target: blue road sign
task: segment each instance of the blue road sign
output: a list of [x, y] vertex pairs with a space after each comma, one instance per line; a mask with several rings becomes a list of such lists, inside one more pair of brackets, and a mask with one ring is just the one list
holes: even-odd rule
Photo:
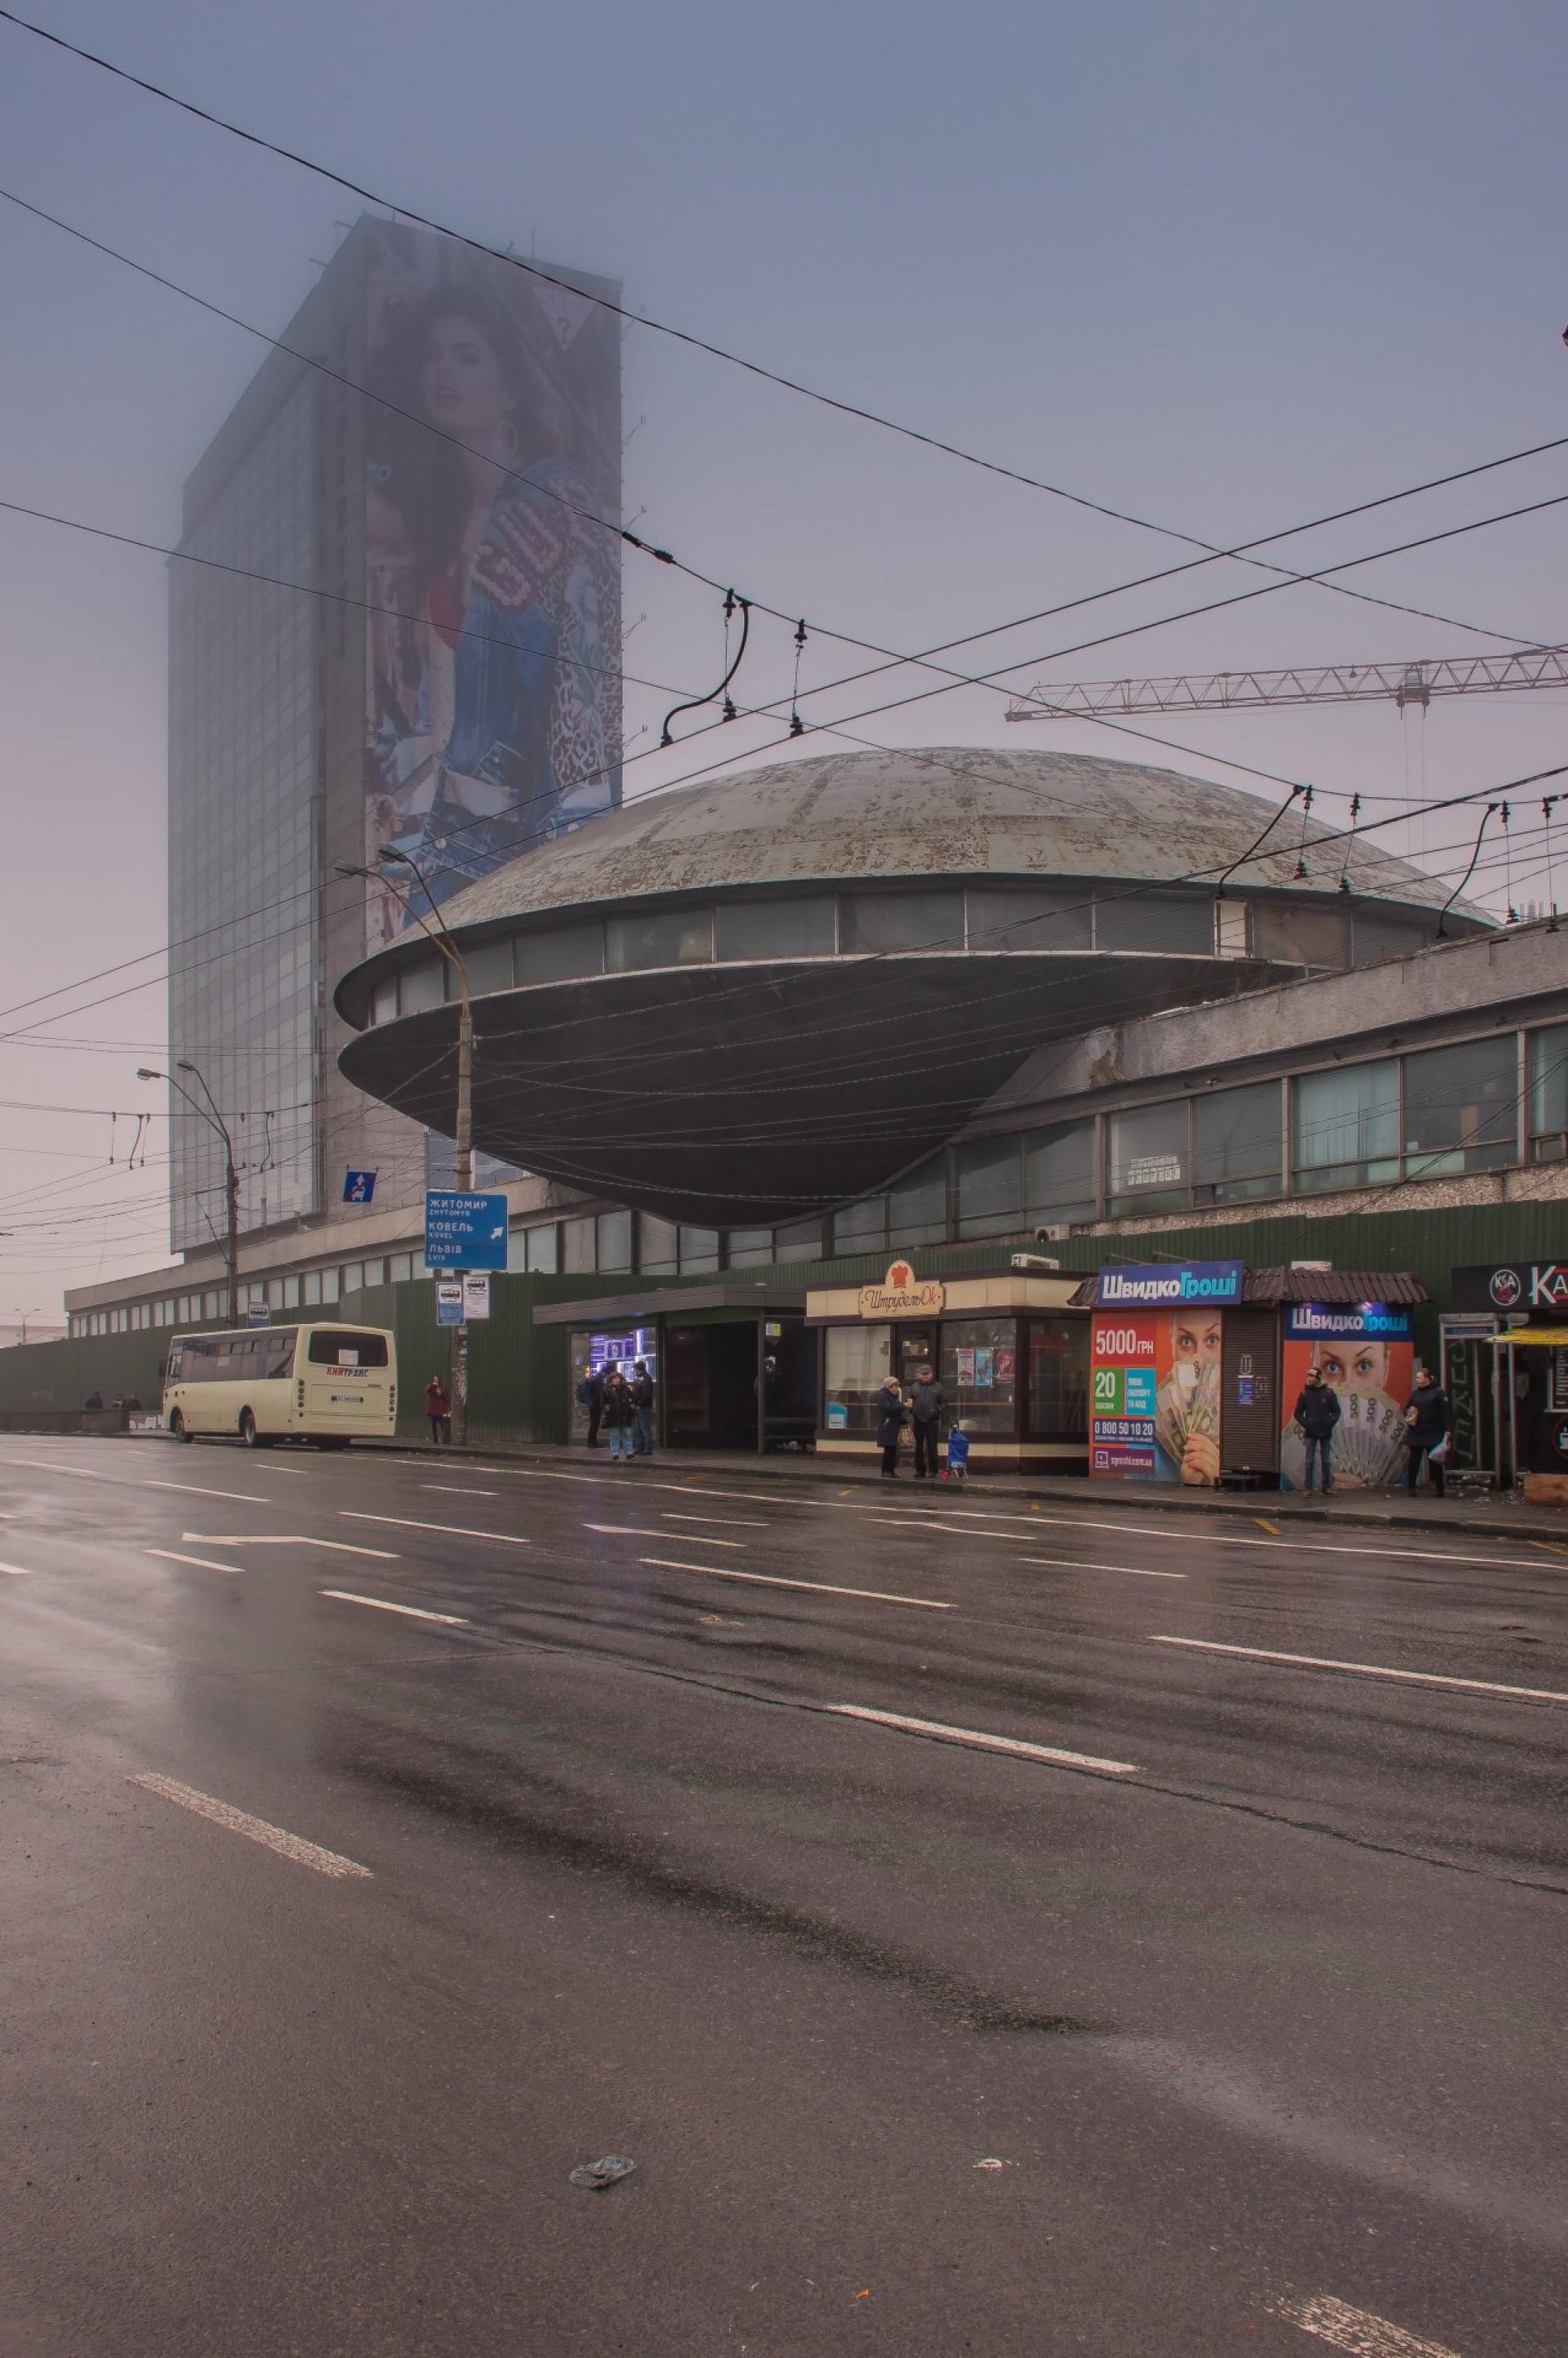
[[428, 1190], [426, 1198], [425, 1261], [432, 1269], [504, 1271], [507, 1265], [508, 1203], [503, 1194], [464, 1194], [453, 1191]]
[[373, 1202], [377, 1174], [375, 1170], [351, 1170], [345, 1172], [341, 1200], [345, 1203], [368, 1205]]

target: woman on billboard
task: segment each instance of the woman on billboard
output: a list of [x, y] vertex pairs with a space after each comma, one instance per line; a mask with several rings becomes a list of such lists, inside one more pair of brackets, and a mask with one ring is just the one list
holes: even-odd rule
[[[435, 773], [416, 855], [441, 899], [521, 851], [612, 804], [618, 752], [619, 656], [614, 644], [620, 553], [589, 485], [561, 451], [572, 436], [571, 410], [503, 306], [478, 287], [449, 286], [398, 308], [388, 340], [384, 374], [389, 401], [383, 462], [373, 468], [370, 515], [373, 546], [406, 547], [419, 623], [419, 733], [427, 732]], [[377, 680], [382, 737], [410, 716], [406, 681], [389, 694]], [[419, 431], [416, 419], [427, 418], [439, 435]]]
[[1217, 1310], [1182, 1310], [1171, 1315], [1166, 1368], [1156, 1398], [1155, 1443], [1182, 1483], [1194, 1487], [1217, 1487], [1220, 1470], [1219, 1427], [1222, 1314]]
[[[1301, 1387], [1309, 1365], [1315, 1365], [1342, 1404], [1342, 1416], [1334, 1438], [1334, 1482], [1337, 1488], [1376, 1488], [1389, 1486], [1403, 1470], [1407, 1435], [1393, 1389], [1402, 1369], [1407, 1379], [1413, 1349], [1409, 1340], [1391, 1341], [1349, 1334], [1316, 1341], [1286, 1340], [1282, 1397], [1291, 1400]], [[1283, 1487], [1305, 1488], [1306, 1443], [1292, 1417], [1281, 1436], [1281, 1470]]]

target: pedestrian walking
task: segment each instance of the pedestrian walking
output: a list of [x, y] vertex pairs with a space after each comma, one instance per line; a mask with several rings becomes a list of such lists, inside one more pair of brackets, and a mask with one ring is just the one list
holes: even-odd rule
[[449, 1393], [439, 1375], [433, 1375], [425, 1390], [426, 1412], [429, 1422], [431, 1442], [435, 1444], [450, 1444], [451, 1435]]
[[1314, 1365], [1295, 1404], [1294, 1419], [1305, 1443], [1304, 1492], [1310, 1496], [1314, 1487], [1314, 1472], [1321, 1466], [1322, 1488], [1325, 1497], [1333, 1489], [1331, 1457], [1334, 1433], [1343, 1412], [1336, 1390], [1325, 1381], [1321, 1368]]
[[882, 1454], [881, 1478], [895, 1479], [899, 1444], [907, 1417], [905, 1398], [896, 1377], [889, 1374], [875, 1396], [876, 1425], [875, 1437]]
[[654, 1453], [653, 1428], [655, 1388], [644, 1360], [638, 1360], [634, 1365], [631, 1386], [635, 1413], [633, 1455], [652, 1456]]
[[1444, 1464], [1454, 1421], [1451, 1401], [1428, 1368], [1422, 1367], [1416, 1374], [1414, 1389], [1403, 1412], [1407, 1432], [1407, 1491], [1413, 1496], [1417, 1492], [1422, 1458], [1426, 1459], [1433, 1488], [1438, 1497], [1445, 1496]]
[[921, 1365], [907, 1399], [914, 1444], [914, 1478], [937, 1478], [940, 1419], [945, 1403], [945, 1394], [929, 1364]]
[[945, 1478], [953, 1483], [962, 1483], [966, 1481], [970, 1442], [958, 1424], [955, 1423], [946, 1437], [946, 1466]]
[[604, 1373], [590, 1367], [578, 1385], [577, 1399], [588, 1413], [586, 1445], [591, 1448], [598, 1444], [603, 1402]]
[[611, 1366], [606, 1372], [603, 1383], [601, 1409], [602, 1422], [608, 1433], [611, 1461], [631, 1463], [637, 1415], [632, 1388], [617, 1366]]

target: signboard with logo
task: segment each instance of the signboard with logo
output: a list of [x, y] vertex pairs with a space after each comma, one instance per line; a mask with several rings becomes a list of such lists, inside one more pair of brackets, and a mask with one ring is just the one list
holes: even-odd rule
[[1452, 1304], [1455, 1311], [1519, 1312], [1568, 1317], [1568, 1260], [1555, 1260], [1530, 1264], [1484, 1264], [1454, 1269], [1451, 1274]]
[[897, 1260], [890, 1266], [883, 1284], [860, 1287], [858, 1298], [859, 1316], [866, 1321], [926, 1316], [943, 1311], [946, 1291], [941, 1280], [919, 1281], [908, 1260]]
[[463, 1285], [460, 1280], [438, 1281], [436, 1292], [437, 1323], [438, 1327], [456, 1327], [463, 1325]]
[[1213, 1487], [1218, 1478], [1223, 1313], [1217, 1309], [1176, 1307], [1171, 1310], [1095, 1312], [1091, 1323], [1089, 1472], [1101, 1479], [1181, 1481], [1190, 1486]]
[[464, 1322], [470, 1322], [489, 1319], [491, 1313], [491, 1280], [488, 1272], [469, 1272], [461, 1280], [462, 1303]]
[[1182, 1305], [1240, 1303], [1243, 1296], [1244, 1264], [1239, 1260], [1104, 1267], [1098, 1276], [1098, 1301], [1102, 1307], [1176, 1307]]
[[1331, 1442], [1332, 1479], [1338, 1487], [1377, 1489], [1390, 1486], [1405, 1475], [1407, 1434], [1402, 1412], [1413, 1388], [1413, 1314], [1407, 1305], [1367, 1303], [1344, 1304], [1295, 1303], [1284, 1312], [1281, 1401], [1281, 1485], [1288, 1490], [1304, 1487], [1307, 1445], [1295, 1422], [1295, 1407], [1311, 1368], [1316, 1367], [1339, 1401], [1341, 1413]]
[[429, 1190], [426, 1194], [425, 1260], [430, 1269], [503, 1271], [507, 1266], [508, 1201], [504, 1195]]

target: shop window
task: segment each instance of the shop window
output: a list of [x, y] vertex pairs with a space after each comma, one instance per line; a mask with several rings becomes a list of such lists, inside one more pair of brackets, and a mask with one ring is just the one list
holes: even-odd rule
[[783, 1225], [776, 1230], [775, 1257], [779, 1262], [814, 1260], [822, 1258], [822, 1223], [820, 1217], [815, 1216], [810, 1218]]
[[926, 950], [935, 954], [964, 950], [964, 896], [961, 891], [912, 891], [843, 895], [839, 904], [840, 945], [845, 952], [868, 953]]
[[[466, 948], [463, 953], [470, 995], [476, 995], [511, 990], [514, 981], [512, 941], [505, 937]], [[449, 968], [448, 994], [449, 998], [460, 996], [455, 969]]]
[[639, 1214], [639, 1270], [646, 1274], [674, 1274], [678, 1270], [678, 1231], [676, 1224], [653, 1214], [643, 1212]]
[[1530, 1134], [1531, 1160], [1561, 1160], [1568, 1151], [1568, 1024], [1533, 1032], [1528, 1035]]
[[876, 1421], [875, 1395], [891, 1370], [892, 1328], [885, 1324], [861, 1326], [827, 1328], [825, 1340], [825, 1424], [828, 1434], [873, 1435]]
[[1092, 1120], [1033, 1131], [1024, 1137], [1024, 1220], [1032, 1228], [1093, 1220], [1096, 1216], [1095, 1124]]
[[1109, 1120], [1109, 1186], [1107, 1208], [1109, 1217], [1184, 1208], [1188, 1201], [1189, 1152], [1189, 1120], [1187, 1101], [1184, 1099], [1115, 1115]]
[[599, 1215], [597, 1243], [599, 1271], [611, 1273], [629, 1272], [633, 1267], [632, 1246], [632, 1213], [625, 1208]]
[[593, 1216], [581, 1216], [562, 1222], [563, 1266], [567, 1273], [592, 1273], [597, 1266], [597, 1226]]
[[529, 1228], [525, 1232], [525, 1266], [530, 1272], [556, 1273], [559, 1265], [559, 1234], [557, 1223], [552, 1222]]
[[1434, 937], [1435, 917], [1432, 913], [1402, 914], [1355, 908], [1352, 912], [1352, 962], [1357, 968], [1411, 954], [1430, 945]]
[[898, 1251], [925, 1242], [946, 1241], [947, 1230], [946, 1158], [939, 1153], [893, 1186], [888, 1194], [888, 1231], [890, 1247]]
[[1216, 940], [1213, 901], [1157, 897], [1130, 893], [1099, 900], [1095, 907], [1096, 942], [1100, 950], [1127, 950], [1214, 956]]
[[1281, 1191], [1281, 1093], [1278, 1082], [1223, 1091], [1192, 1100], [1194, 1200], [1219, 1204], [1280, 1195]]
[[713, 920], [711, 909], [707, 908], [655, 912], [610, 918], [605, 927], [606, 968], [611, 973], [709, 961], [713, 956]]
[[443, 957], [435, 957], [403, 968], [400, 978], [400, 1013], [406, 1017], [440, 1007], [444, 1000], [447, 962]]
[[884, 1250], [888, 1244], [889, 1198], [878, 1195], [837, 1212], [833, 1217], [832, 1239], [835, 1255], [850, 1255]]
[[532, 986], [598, 975], [604, 970], [603, 927], [595, 923], [514, 936], [513, 945], [514, 974], [517, 986]]
[[702, 1273], [717, 1271], [719, 1267], [719, 1237], [718, 1230], [682, 1225], [679, 1230], [679, 1269], [681, 1273]]
[[816, 957], [833, 955], [836, 945], [836, 914], [833, 898], [826, 896], [720, 902], [715, 911], [715, 955], [719, 960]]
[[1056, 892], [1029, 888], [977, 888], [968, 892], [968, 946], [971, 951], [1087, 951], [1093, 944], [1092, 907], [1088, 892]]
[[1348, 912], [1303, 899], [1297, 902], [1254, 902], [1252, 905], [1253, 950], [1257, 957], [1278, 962], [1341, 971], [1350, 963], [1350, 923]]
[[1403, 1061], [1404, 1145], [1408, 1175], [1433, 1176], [1498, 1166], [1518, 1161], [1519, 1098], [1517, 1033], [1505, 1034], [1409, 1056]]
[[726, 1244], [726, 1264], [731, 1268], [766, 1265], [773, 1260], [774, 1249], [773, 1229], [753, 1228], [730, 1230]]
[[991, 1236], [1017, 1230], [1022, 1217], [1022, 1173], [1021, 1141], [1016, 1134], [960, 1144], [956, 1151], [957, 1201], [957, 1233], [960, 1238]]
[[1081, 1438], [1087, 1433], [1087, 1394], [1090, 1325], [1088, 1317], [1032, 1318], [1028, 1330], [1029, 1378], [1027, 1432], [1033, 1438]]
[[942, 1324], [940, 1379], [945, 1396], [947, 1422], [959, 1424], [969, 1436], [1011, 1437], [1014, 1432], [1017, 1387], [1016, 1320], [947, 1320]]
[[1301, 1076], [1292, 1083], [1292, 1134], [1295, 1184], [1305, 1191], [1321, 1192], [1384, 1183], [1399, 1179], [1399, 1078], [1396, 1062], [1389, 1060]]

